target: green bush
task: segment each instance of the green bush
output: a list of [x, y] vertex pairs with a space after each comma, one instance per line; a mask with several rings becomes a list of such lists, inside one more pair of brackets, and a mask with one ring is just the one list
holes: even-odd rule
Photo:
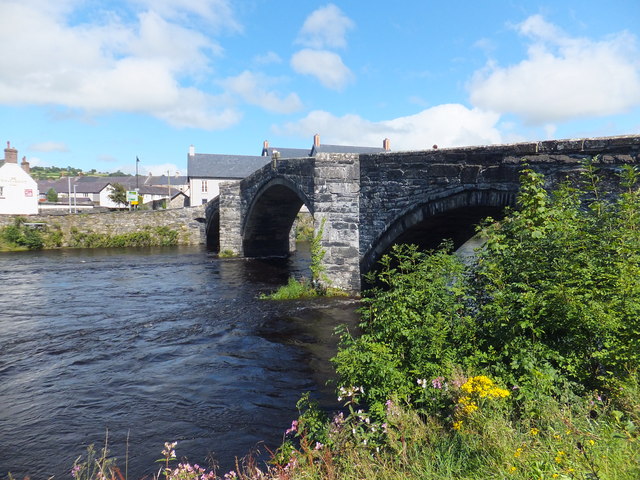
[[43, 248], [44, 244], [43, 232], [40, 231], [25, 225], [26, 221], [24, 217], [17, 217], [14, 222], [14, 224], [4, 227], [0, 235], [5, 244], [7, 244], [10, 249], [24, 249], [35, 250]]
[[170, 246], [177, 245], [179, 240], [179, 236], [178, 232], [165, 226], [158, 227], [145, 227], [142, 231], [119, 234], [105, 234], [81, 232], [74, 228], [70, 231], [71, 237], [70, 242], [70, 246], [78, 248], [99, 248], [122, 247]]
[[611, 389], [638, 369], [640, 361], [640, 285], [637, 281], [640, 275], [640, 193], [634, 188], [638, 175], [630, 166], [622, 171], [621, 182], [628, 190], [616, 200], [605, 201], [597, 188], [598, 178], [590, 162], [585, 167], [585, 186], [579, 190], [565, 185], [551, 195], [544, 190], [542, 177], [529, 170], [523, 172], [519, 208], [500, 222], [487, 227], [487, 247], [479, 256], [474, 287], [479, 301], [478, 323], [480, 360], [507, 381], [518, 384], [542, 377], [552, 382], [558, 376], [586, 388]]
[[341, 347], [334, 361], [342, 386], [364, 385], [364, 402], [378, 415], [393, 393], [406, 402], [419, 398], [418, 380], [450, 375], [456, 367], [468, 372], [486, 372], [518, 390], [517, 397], [565, 391], [567, 387], [575, 393], [596, 389], [615, 395], [621, 384], [635, 377], [640, 366], [640, 266], [640, 193], [636, 187], [638, 172], [629, 166], [621, 171], [621, 185], [627, 191], [615, 200], [604, 200], [592, 163], [585, 163], [585, 181], [581, 189], [564, 185], [551, 194], [545, 190], [543, 177], [529, 169], [523, 170], [517, 210], [509, 212], [501, 222], [486, 221], [483, 232], [488, 241], [473, 265], [465, 266], [452, 254], [448, 245], [434, 252], [420, 253], [415, 247], [399, 246], [383, 259], [376, 280], [381, 285], [365, 295], [360, 338], [343, 331]]

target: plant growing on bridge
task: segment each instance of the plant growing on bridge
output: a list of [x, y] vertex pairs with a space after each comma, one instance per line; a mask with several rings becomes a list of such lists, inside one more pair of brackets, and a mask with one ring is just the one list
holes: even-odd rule
[[310, 268], [312, 277], [311, 279], [315, 288], [321, 288], [321, 282], [329, 283], [324, 275], [325, 268], [322, 262], [326, 253], [326, 250], [322, 248], [321, 242], [324, 231], [324, 227], [326, 222], [326, 218], [322, 218], [320, 225], [316, 233], [311, 237], [310, 244], [311, 261]]

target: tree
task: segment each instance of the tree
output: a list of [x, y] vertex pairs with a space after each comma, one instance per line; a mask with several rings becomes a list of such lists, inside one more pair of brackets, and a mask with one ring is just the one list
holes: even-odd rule
[[118, 183], [114, 183], [112, 186], [112, 192], [108, 195], [109, 199], [113, 201], [116, 205], [120, 205], [127, 206], [127, 193], [126, 189], [122, 184]]
[[55, 202], [54, 203], [58, 201], [58, 195], [54, 188], [52, 187], [47, 191], [46, 195], [47, 201], [51, 202]]

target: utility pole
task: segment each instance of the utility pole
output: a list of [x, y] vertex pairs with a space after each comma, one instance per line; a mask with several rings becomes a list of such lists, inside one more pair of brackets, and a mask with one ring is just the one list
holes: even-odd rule
[[170, 172], [168, 169], [167, 173], [168, 183], [168, 193], [167, 208], [169, 208], [169, 205], [171, 200], [171, 196], [170, 177]]
[[71, 192], [71, 180], [69, 175], [68, 177], [68, 197], [69, 209], [69, 213], [72, 213]]
[[[138, 165], [140, 161], [137, 155], [136, 158], [136, 193], [138, 196], [139, 199], [139, 188], [138, 169]], [[136, 209], [139, 207], [137, 203], [136, 205]]]

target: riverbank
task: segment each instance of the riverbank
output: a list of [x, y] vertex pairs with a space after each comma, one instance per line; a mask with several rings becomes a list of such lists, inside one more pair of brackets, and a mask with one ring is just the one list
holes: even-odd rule
[[204, 232], [204, 208], [199, 206], [176, 209], [160, 210], [143, 210], [91, 213], [21, 216], [0, 216], [0, 240], [5, 239], [0, 245], [0, 251], [16, 251], [32, 249], [81, 248], [140, 246], [201, 245], [205, 243]]

